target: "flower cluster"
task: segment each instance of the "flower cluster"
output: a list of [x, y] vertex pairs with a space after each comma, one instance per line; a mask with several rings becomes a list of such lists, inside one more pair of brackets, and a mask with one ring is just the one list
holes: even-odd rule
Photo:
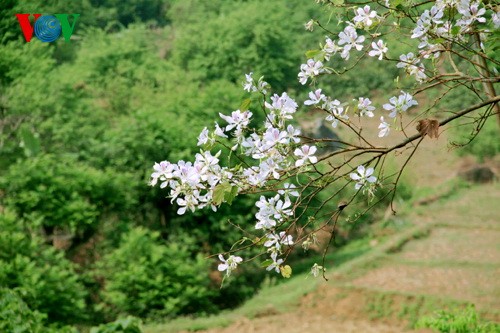
[[[231, 150], [238, 151], [254, 160], [255, 164], [247, 163], [233, 167], [220, 166], [220, 150], [213, 156], [210, 150], [202, 150], [196, 155], [194, 163], [181, 161], [175, 164], [165, 161], [155, 163], [149, 184], [153, 186], [159, 183], [161, 188], [170, 187], [169, 198], [179, 206], [177, 213], [182, 215], [188, 210], [193, 211], [209, 206], [215, 211], [224, 200], [226, 192], [235, 194], [255, 186], [264, 187], [268, 181], [280, 179], [282, 173], [293, 168], [317, 162], [316, 147], [311, 145], [300, 145], [300, 130], [289, 123], [299, 105], [285, 93], [279, 95], [275, 94], [265, 101], [266, 117], [262, 131], [249, 128], [253, 113], [248, 110], [235, 110], [230, 115], [218, 114], [226, 125], [220, 125], [216, 122], [213, 131], [205, 127], [198, 137], [198, 146], [210, 148], [219, 140], [232, 141]], [[293, 238], [281, 229], [293, 213], [292, 199], [300, 196], [294, 184], [285, 183], [275, 196], [268, 198], [263, 196], [255, 203], [259, 210], [255, 215], [256, 221], [255, 230], [263, 232], [264, 246], [270, 254], [271, 261], [270, 268], [279, 271], [283, 259], [278, 258], [283, 252], [283, 247], [293, 245]], [[229, 275], [243, 259], [231, 255], [227, 260], [220, 254], [221, 263], [218, 269]], [[245, 91], [264, 93], [268, 84], [261, 79], [255, 84], [251, 73], [246, 75]]]
[[372, 26], [379, 17], [378, 16], [376, 11], [371, 10], [370, 6], [366, 5], [362, 8], [357, 8], [355, 11], [356, 16], [352, 19], [356, 25], [356, 27], [363, 28], [368, 28]]
[[311, 59], [307, 60], [306, 64], [302, 64], [300, 67], [301, 72], [298, 75], [299, 81], [302, 85], [306, 84], [309, 78], [313, 79], [317, 76], [322, 73], [328, 72], [324, 67], [322, 62], [320, 61], [315, 61], [314, 59]]
[[[295, 216], [295, 209], [303, 204], [300, 190], [289, 180], [299, 173], [324, 174], [315, 164], [330, 157], [318, 159], [316, 146], [309, 142], [301, 142], [301, 132], [292, 122], [299, 107], [298, 103], [286, 93], [269, 95], [270, 85], [261, 77], [256, 81], [251, 73], [245, 75], [243, 89], [250, 93], [258, 93], [262, 100], [262, 110], [266, 117], [262, 127], [252, 127], [253, 114], [244, 103], [240, 109], [227, 114], [219, 113], [220, 119], [211, 130], [206, 126], [198, 136], [198, 144], [202, 149], [195, 156], [194, 162], [180, 161], [174, 164], [167, 161], [155, 163], [149, 184], [171, 189], [168, 196], [178, 205], [178, 214], [210, 206], [214, 210], [225, 201], [231, 201], [237, 194], [258, 188], [266, 190], [273, 189], [276, 193], [261, 195], [256, 204], [254, 231], [257, 235], [253, 245], [260, 245], [268, 256], [264, 265], [268, 271], [274, 271], [286, 277], [291, 273], [290, 266], [282, 266], [291, 247], [295, 245], [290, 229], [300, 218]], [[437, 68], [436, 59], [443, 52], [450, 52], [450, 62], [456, 73], [447, 73], [446, 78], [460, 77], [466, 79], [454, 63], [451, 54], [457, 42], [465, 53], [473, 55], [477, 48], [484, 48], [483, 42], [487, 31], [478, 27], [486, 23], [491, 14], [491, 23], [497, 30], [500, 26], [500, 13], [491, 11], [497, 7], [480, 1], [462, 0], [436, 0], [425, 9], [403, 12], [387, 0], [380, 15], [368, 5], [354, 8], [354, 15], [351, 20], [338, 22], [345, 25], [337, 36], [326, 36], [319, 50], [309, 51], [307, 63], [301, 64], [298, 79], [301, 84], [315, 83], [318, 76], [334, 72], [333, 68], [325, 67], [325, 63], [338, 54], [345, 62], [354, 57], [355, 52], [364, 52], [355, 62], [367, 55], [380, 61], [395, 61], [397, 66], [420, 84], [427, 82], [432, 86], [436, 81], [437, 73], [445, 68]], [[394, 130], [393, 125], [407, 111], [418, 103], [412, 94], [402, 91], [396, 96], [392, 96], [382, 107], [388, 114], [377, 114], [377, 108], [369, 98], [361, 97], [345, 102], [329, 96], [320, 88], [314, 88], [302, 104], [322, 110], [327, 114], [324, 119], [335, 128], [343, 124], [360, 136], [361, 130], [349, 116], [355, 114], [360, 123], [363, 117], [380, 119], [377, 136], [384, 139]], [[410, 30], [409, 37], [418, 41], [418, 47], [399, 55], [399, 61], [390, 57], [388, 45], [380, 38], [394, 27], [396, 32], [404, 15], [416, 23]], [[356, 191], [371, 196], [381, 183], [374, 174], [376, 170], [368, 165], [375, 163], [373, 158], [342, 177], [353, 184]], [[228, 276], [244, 261], [241, 257], [230, 255], [226, 258], [221, 254], [218, 269]], [[220, 163], [221, 149], [212, 155], [212, 150], [217, 143], [224, 146], [231, 152], [226, 166]], [[306, 249], [314, 242], [307, 236], [297, 240]], [[311, 20], [303, 26], [312, 32], [314, 25], [324, 28], [318, 21]], [[311, 275], [316, 276], [326, 269], [316, 264], [311, 269]], [[319, 186], [329, 181], [327, 177], [318, 177]], [[468, 38], [473, 35], [475, 39], [473, 44]], [[237, 162], [231, 159], [235, 154], [238, 158]], [[374, 6], [379, 5], [383, 7], [382, 3], [373, 2]], [[395, 19], [393, 23], [385, 21], [391, 18]], [[488, 53], [481, 51], [484, 59]], [[316, 0], [322, 4], [328, 1]]]
[[[325, 120], [331, 123], [332, 127], [336, 128], [341, 121], [349, 122], [349, 118], [347, 111], [347, 103], [343, 104], [338, 100], [331, 98], [322, 93], [322, 89], [317, 89], [309, 93], [309, 99], [304, 102], [304, 105], [310, 106], [314, 105], [323, 109], [328, 113]], [[389, 99], [389, 103], [384, 104], [383, 107], [385, 110], [390, 111], [389, 118], [395, 118], [398, 113], [403, 113], [413, 106], [418, 105], [418, 102], [408, 93], [401, 91], [400, 96], [394, 96]], [[369, 98], [361, 97], [354, 99], [354, 107], [360, 117], [365, 117], [374, 118], [376, 108]], [[301, 165], [308, 160], [309, 149], [305, 145], [302, 151], [295, 149], [295, 155], [302, 158], [296, 162], [296, 167]], [[384, 121], [383, 115], [380, 119], [379, 132], [378, 137], [387, 137], [390, 132], [391, 125]], [[316, 157], [312, 157], [311, 163], [316, 163]], [[313, 153], [317, 150], [313, 147]], [[410, 54], [407, 58], [411, 58]]]
[[[478, 1], [473, 2], [469, 0], [437, 0], [431, 8], [426, 10], [418, 17], [416, 25], [412, 32], [411, 38], [419, 40], [419, 56], [423, 58], [438, 57], [442, 51], [447, 49], [446, 45], [451, 42], [466, 42], [466, 34], [474, 34], [474, 25], [486, 23], [485, 15], [486, 11], [482, 2]], [[419, 64], [419, 59], [412, 53], [400, 57], [401, 61], [397, 67], [404, 68], [409, 75], [414, 75], [417, 81], [421, 83], [426, 78], [423, 64]], [[496, 23], [498, 13], [494, 13], [492, 17], [493, 24], [498, 27]], [[446, 16], [445, 13], [451, 13], [455, 12], [458, 14]]]
[[420, 63], [420, 59], [415, 57], [415, 56], [411, 51], [410, 53], [401, 55], [400, 57], [400, 61], [397, 65], [398, 68], [404, 68], [407, 74], [411, 76], [415, 76], [417, 82], [422, 82], [428, 77], [425, 73], [425, 69], [424, 64]]
[[218, 257], [221, 262], [222, 263], [218, 265], [218, 270], [222, 272], [226, 270], [226, 275], [228, 278], [231, 274], [231, 272], [237, 268], [238, 264], [240, 264], [243, 260], [242, 258], [238, 256], [230, 255], [227, 260], [226, 260], [221, 253]]
[[244, 90], [248, 92], [260, 92], [264, 94], [267, 94], [267, 89], [269, 88], [269, 84], [267, 82], [263, 81], [263, 77], [262, 75], [256, 83], [252, 76], [253, 74], [251, 71], [249, 74], [245, 74], [245, 81], [243, 84]]

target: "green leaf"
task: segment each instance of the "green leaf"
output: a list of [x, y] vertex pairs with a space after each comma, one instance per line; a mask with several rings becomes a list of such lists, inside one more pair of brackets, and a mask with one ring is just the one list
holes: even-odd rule
[[245, 99], [241, 104], [239, 109], [243, 112], [248, 110], [251, 104], [251, 99], [249, 98], [247, 99]]
[[285, 278], [290, 278], [292, 274], [292, 269], [289, 265], [285, 265], [280, 267], [281, 275]]
[[224, 201], [226, 194], [226, 193], [231, 191], [231, 185], [227, 182], [226, 182], [218, 184], [214, 189], [213, 194], [213, 201], [215, 205], [219, 205]]
[[40, 151], [40, 142], [38, 138], [26, 127], [22, 127], [20, 130], [20, 135], [24, 151], [27, 157], [32, 157], [37, 155]]
[[237, 195], [238, 191], [238, 187], [236, 186], [232, 186], [229, 192], [225, 192], [224, 199], [229, 205], [231, 205], [234, 199]]
[[453, 26], [451, 30], [451, 34], [454, 35], [458, 35], [460, 33], [461, 27], [459, 26]]
[[325, 55], [324, 51], [320, 50], [309, 50], [305, 53], [306, 57], [313, 59], [317, 61], [318, 60], [323, 60]]
[[262, 267], [267, 267], [273, 263], [273, 260], [272, 259], [268, 259], [264, 261], [259, 265]]

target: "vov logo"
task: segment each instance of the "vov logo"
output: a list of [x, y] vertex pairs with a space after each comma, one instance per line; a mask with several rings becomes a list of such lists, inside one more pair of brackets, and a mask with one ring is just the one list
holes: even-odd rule
[[[78, 18], [81, 14], [56, 14], [52, 15], [32, 14], [15, 14], [18, 20], [26, 41], [26, 42], [30, 42], [34, 33], [39, 40], [43, 42], [52, 42], [58, 39], [62, 33], [63, 36], [66, 42], [69, 42], [72, 35]], [[34, 25], [32, 26], [30, 19], [30, 15], [34, 15]], [[70, 15], [73, 17], [72, 24], [69, 23], [68, 16]]]

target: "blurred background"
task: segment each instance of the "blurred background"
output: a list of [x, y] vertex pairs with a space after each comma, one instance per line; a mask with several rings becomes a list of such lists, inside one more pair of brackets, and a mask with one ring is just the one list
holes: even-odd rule
[[[436, 141], [424, 143], [402, 179], [396, 199], [398, 215], [387, 213], [387, 201], [360, 217], [354, 212], [338, 225], [336, 244], [327, 255], [328, 282], [307, 275], [313, 262], [319, 262], [328, 237], [319, 237], [317, 246], [306, 253], [299, 248], [291, 259], [295, 277], [288, 281], [266, 272], [255, 262], [245, 265], [220, 288], [222, 277], [215, 260], [206, 258], [229, 248], [242, 234], [227, 220], [244, 228], [254, 226], [255, 197], [244, 196], [214, 213], [209, 210], [178, 216], [165, 191], [147, 186], [154, 161], [190, 160], [198, 150], [196, 138], [204, 126], [211, 126], [220, 113], [235, 111], [248, 96], [241, 88], [245, 73], [254, 72], [256, 79], [263, 74], [276, 93], [285, 92], [302, 102], [311, 88], [299, 85], [297, 74], [307, 50], [317, 48], [326, 32], [304, 30], [304, 23], [313, 18], [328, 22], [333, 33], [342, 30], [336, 23], [336, 13], [305, 0], [211, 0], [107, 0], [41, 1], [2, 0], [0, 7], [0, 332], [89, 332], [158, 332], [211, 329], [215, 332], [307, 332], [398, 332], [424, 327], [436, 327], [446, 320], [498, 331], [499, 327], [482, 321], [500, 319], [500, 240], [499, 210], [500, 188], [497, 181], [500, 144], [495, 119], [488, 120], [472, 144], [450, 151], [448, 142], [465, 142], [474, 130], [473, 124], [453, 127]], [[322, 80], [323, 91], [345, 101], [365, 95], [380, 103], [394, 86], [397, 69], [362, 60], [360, 71]], [[80, 13], [70, 42], [41, 43], [36, 37], [26, 43], [16, 13]], [[303, 107], [297, 121], [312, 134], [324, 135], [313, 113]], [[475, 99], [465, 89], [446, 96], [449, 109], [458, 108]], [[328, 134], [348, 138], [348, 133], [328, 129]], [[251, 108], [258, 109], [259, 101], [253, 99]], [[390, 52], [401, 54], [396, 45]], [[255, 111], [256, 121], [264, 119]], [[434, 311], [445, 310], [439, 318]]]

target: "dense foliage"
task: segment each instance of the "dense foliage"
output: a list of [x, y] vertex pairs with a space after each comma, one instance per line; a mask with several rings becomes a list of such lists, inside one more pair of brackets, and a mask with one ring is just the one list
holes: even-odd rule
[[[208, 210], [181, 216], [176, 215], [177, 209], [161, 190], [148, 186], [150, 166], [162, 160], [187, 160], [200, 150], [195, 144], [200, 131], [228, 110], [235, 110], [241, 106], [259, 106], [259, 100], [245, 95], [241, 84], [245, 78], [243, 74], [253, 71], [255, 77], [265, 74], [273, 89], [293, 91], [297, 96], [306, 96], [308, 91], [295, 79], [305, 50], [315, 48], [303, 26], [313, 13], [328, 20], [333, 14], [319, 11], [314, 1], [294, 0], [238, 0], [234, 1], [168, 0], [119, 0], [35, 1], [7, 0], [0, 3], [0, 233], [0, 332], [69, 332], [77, 330], [64, 325], [97, 326], [91, 332], [139, 332], [140, 320], [129, 315], [151, 320], [185, 314], [207, 314], [238, 305], [258, 289], [266, 274], [256, 270], [256, 263], [237, 273], [220, 289], [223, 277], [215, 261], [207, 257], [231, 247], [240, 237], [240, 229], [252, 225], [257, 195], [240, 198], [214, 212]], [[43, 43], [35, 38], [26, 44], [15, 13], [81, 13], [72, 40]], [[362, 59], [363, 76], [349, 72], [340, 79], [327, 78], [326, 91], [334, 90], [337, 95], [352, 99], [355, 91], [362, 93], [388, 87], [396, 70], [379, 65], [370, 66]], [[365, 217], [339, 228], [346, 240], [369, 218]], [[486, 137], [494, 148], [469, 148], [472, 153], [487, 157], [498, 152], [498, 143]], [[220, 155], [221, 164], [229, 164], [229, 152]], [[261, 122], [265, 117], [256, 113], [252, 121]], [[312, 35], [322, 39], [323, 32], [315, 29]], [[249, 248], [249, 256], [258, 255]]]
[[[2, 32], [0, 55], [0, 284], [4, 296], [2, 311], [15, 311], [15, 315], [2, 315], [0, 325], [6, 333], [25, 326], [25, 332], [45, 332], [51, 324], [95, 324], [129, 314], [148, 318], [170, 317], [178, 314], [209, 313], [239, 304], [256, 290], [265, 275], [250, 271], [242, 273], [220, 290], [221, 277], [214, 262], [205, 258], [237, 240], [237, 229], [226, 224], [227, 219], [244, 226], [253, 212], [252, 201], [241, 200], [215, 214], [178, 217], [173, 207], [160, 191], [147, 186], [149, 165], [167, 156], [173, 159], [186, 158], [196, 151], [195, 139], [205, 123], [225, 109], [237, 108], [244, 98], [241, 82], [245, 70], [272, 73], [270, 80], [278, 86], [293, 78], [301, 53], [294, 45], [304, 39], [303, 23], [314, 4], [300, 1], [174, 1], [163, 0], [111, 1], [23, 1], [11, 0], [0, 3], [0, 28]], [[72, 40], [43, 43], [35, 38], [26, 44], [15, 13], [81, 13]], [[111, 324], [98, 330], [111, 331]]]

